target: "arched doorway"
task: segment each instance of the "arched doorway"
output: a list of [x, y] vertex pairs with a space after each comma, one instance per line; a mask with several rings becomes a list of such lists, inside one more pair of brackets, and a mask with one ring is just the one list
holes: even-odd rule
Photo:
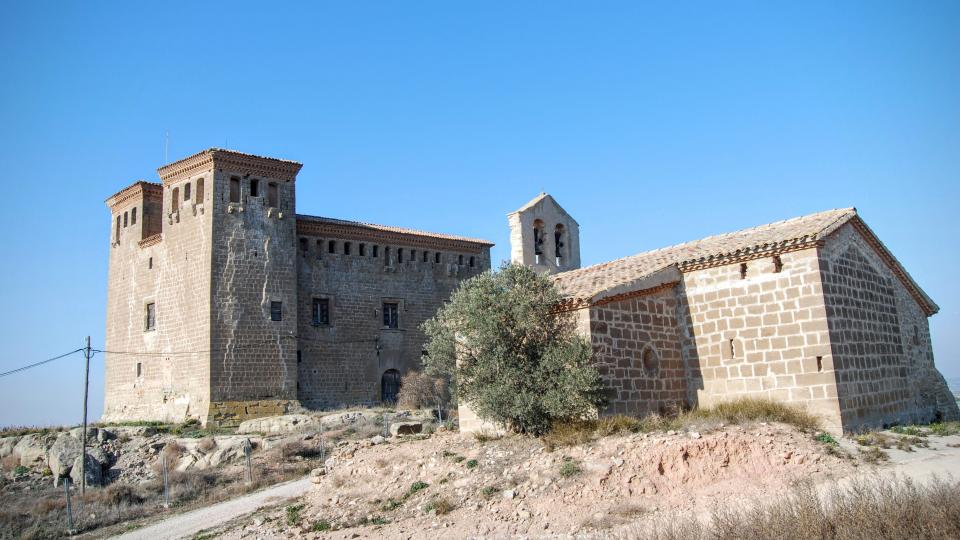
[[381, 381], [381, 400], [385, 403], [395, 403], [397, 400], [400, 388], [400, 373], [395, 369], [389, 369], [383, 373]]

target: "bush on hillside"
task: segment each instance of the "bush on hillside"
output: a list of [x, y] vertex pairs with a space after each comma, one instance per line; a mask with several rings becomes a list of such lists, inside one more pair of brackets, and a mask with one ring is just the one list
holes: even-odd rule
[[423, 372], [415, 371], [410, 371], [401, 379], [401, 387], [398, 397], [397, 408], [411, 410], [428, 408], [437, 409], [443, 409], [450, 400], [446, 379], [439, 377], [435, 377]]

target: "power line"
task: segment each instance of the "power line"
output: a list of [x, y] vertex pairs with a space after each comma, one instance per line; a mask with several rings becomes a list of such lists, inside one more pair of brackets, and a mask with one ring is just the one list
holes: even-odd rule
[[10, 375], [36, 367], [55, 361], [82, 351], [85, 349], [80, 348], [61, 355], [28, 365], [12, 370], [6, 372], [0, 373], [0, 377], [4, 377]]

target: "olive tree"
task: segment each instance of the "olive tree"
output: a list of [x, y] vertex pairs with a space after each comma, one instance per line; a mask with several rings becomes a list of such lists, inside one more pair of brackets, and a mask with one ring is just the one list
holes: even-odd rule
[[590, 362], [592, 350], [589, 343], [575, 331], [573, 314], [555, 311], [562, 297], [552, 281], [527, 267], [505, 263], [497, 272], [487, 272], [464, 282], [434, 317], [423, 324], [428, 340], [424, 365], [429, 373], [447, 378], [457, 399], [469, 405], [480, 418], [498, 423], [516, 432], [542, 434], [556, 422], [580, 418], [593, 414], [602, 403], [600, 376]]

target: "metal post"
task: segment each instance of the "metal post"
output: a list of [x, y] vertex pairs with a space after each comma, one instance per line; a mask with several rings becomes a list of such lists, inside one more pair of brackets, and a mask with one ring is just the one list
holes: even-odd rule
[[383, 417], [383, 438], [390, 438], [389, 421], [389, 413], [384, 412]]
[[167, 462], [167, 457], [165, 451], [162, 455], [162, 471], [163, 487], [164, 507], [168, 509], [170, 505], [169, 496], [169, 484]]
[[247, 468], [247, 482], [252, 484], [253, 480], [251, 455], [252, 453], [252, 445], [249, 439], [245, 439], [243, 449], [245, 455]]
[[69, 535], [73, 533], [74, 529], [71, 501], [69, 489], [70, 479], [69, 477], [64, 477], [64, 484], [66, 500], [67, 522], [67, 534]]
[[85, 386], [84, 393], [83, 416], [82, 452], [81, 457], [81, 495], [85, 495], [86, 473], [86, 461], [88, 406], [89, 376], [89, 372], [91, 353], [91, 338], [87, 335], [86, 342], [86, 346], [84, 351], [85, 357]]

